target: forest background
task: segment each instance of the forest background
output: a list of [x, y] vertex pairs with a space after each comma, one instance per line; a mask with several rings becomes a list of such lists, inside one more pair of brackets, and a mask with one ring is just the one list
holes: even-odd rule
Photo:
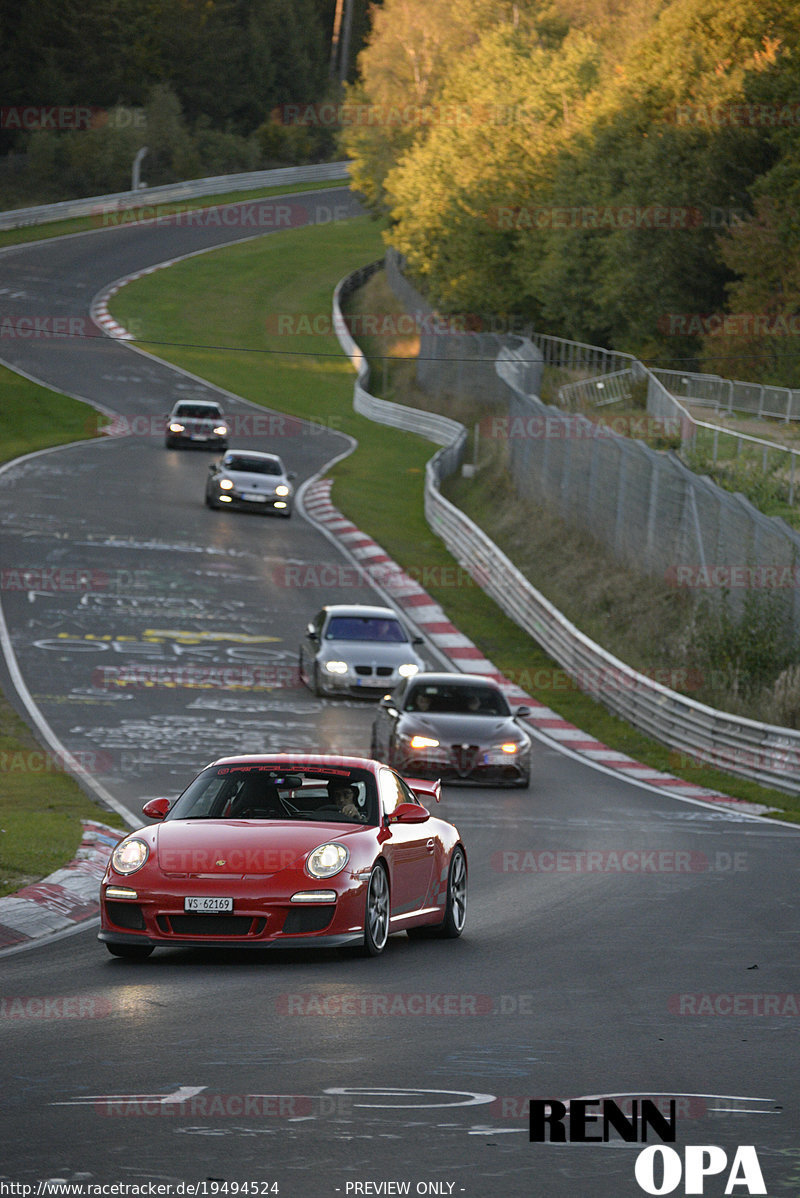
[[[136, 152], [147, 144], [143, 173], [148, 184], [349, 156], [354, 162], [354, 184], [390, 223], [387, 239], [405, 255], [411, 273], [442, 311], [530, 321], [539, 331], [627, 350], [650, 363], [786, 385], [800, 385], [800, 292], [798, 199], [800, 190], [800, 25], [794, 0], [424, 0], [289, 0], [0, 0], [0, 207], [127, 189]], [[343, 12], [352, 16], [349, 61], [331, 73], [334, 22]], [[80, 128], [70, 128], [70, 111], [82, 107], [93, 114]]]

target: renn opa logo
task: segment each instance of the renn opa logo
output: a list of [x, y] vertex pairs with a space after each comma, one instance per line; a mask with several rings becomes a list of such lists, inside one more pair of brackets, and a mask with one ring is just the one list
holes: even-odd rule
[[632, 1100], [627, 1113], [617, 1102], [610, 1099], [560, 1101], [530, 1099], [530, 1141], [537, 1143], [607, 1143], [612, 1137], [612, 1131], [623, 1141], [629, 1143], [647, 1143], [649, 1131], [662, 1143], [647, 1147], [638, 1154], [634, 1169], [635, 1178], [641, 1190], [648, 1195], [703, 1195], [705, 1178], [727, 1173], [725, 1194], [767, 1195], [767, 1191], [754, 1145], [738, 1146], [729, 1166], [727, 1152], [714, 1145], [686, 1145], [683, 1150], [683, 1159], [677, 1150], [666, 1146], [676, 1141], [676, 1101], [671, 1099], [667, 1116], [652, 1099]]

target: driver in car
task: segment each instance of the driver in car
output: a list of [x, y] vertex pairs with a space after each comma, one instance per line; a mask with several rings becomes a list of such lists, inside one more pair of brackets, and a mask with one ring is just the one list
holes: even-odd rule
[[357, 791], [355, 786], [338, 782], [329, 784], [329, 796], [339, 812], [351, 818], [364, 819], [363, 814], [356, 805]]

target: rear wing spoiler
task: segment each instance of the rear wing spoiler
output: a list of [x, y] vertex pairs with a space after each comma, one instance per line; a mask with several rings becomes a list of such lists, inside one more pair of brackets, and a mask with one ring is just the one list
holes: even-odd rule
[[403, 778], [419, 799], [429, 802], [433, 798], [438, 803], [441, 797], [441, 780], [427, 780], [407, 777]]

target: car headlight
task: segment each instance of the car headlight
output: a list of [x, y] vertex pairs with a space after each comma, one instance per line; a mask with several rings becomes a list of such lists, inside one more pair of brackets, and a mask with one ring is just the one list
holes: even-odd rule
[[147, 860], [149, 855], [149, 846], [143, 841], [136, 838], [130, 838], [122, 841], [115, 848], [111, 856], [111, 863], [114, 870], [118, 873], [125, 875], [132, 874], [141, 868]]
[[434, 748], [439, 747], [440, 742], [436, 739], [420, 735], [413, 735], [410, 740], [410, 745], [413, 749]]
[[275, 488], [275, 494], [281, 496], [287, 496], [290, 494], [290, 490], [288, 486], [284, 485], [280, 485]]
[[398, 668], [398, 674], [402, 677], [412, 677], [419, 671], [419, 667], [415, 664], [411, 663], [400, 664]]
[[349, 858], [349, 852], [344, 845], [334, 842], [320, 845], [309, 854], [306, 863], [306, 870], [313, 878], [328, 878], [333, 876], [343, 869]]
[[493, 750], [497, 752], [501, 752], [510, 756], [515, 755], [524, 751], [528, 747], [528, 743], [524, 741], [520, 742], [514, 741], [506, 741], [492, 746]]
[[227, 435], [228, 431], [227, 427], [223, 425], [219, 425], [213, 428], [214, 435], [223, 436]]
[[219, 481], [219, 485], [220, 489], [227, 490], [233, 489], [234, 485], [233, 481], [227, 478], [224, 478]]
[[348, 667], [347, 662], [332, 660], [325, 663], [325, 669], [332, 674], [343, 674], [347, 673]]
[[169, 431], [177, 433], [185, 430], [185, 426], [178, 422], [171, 422], [169, 426]]

